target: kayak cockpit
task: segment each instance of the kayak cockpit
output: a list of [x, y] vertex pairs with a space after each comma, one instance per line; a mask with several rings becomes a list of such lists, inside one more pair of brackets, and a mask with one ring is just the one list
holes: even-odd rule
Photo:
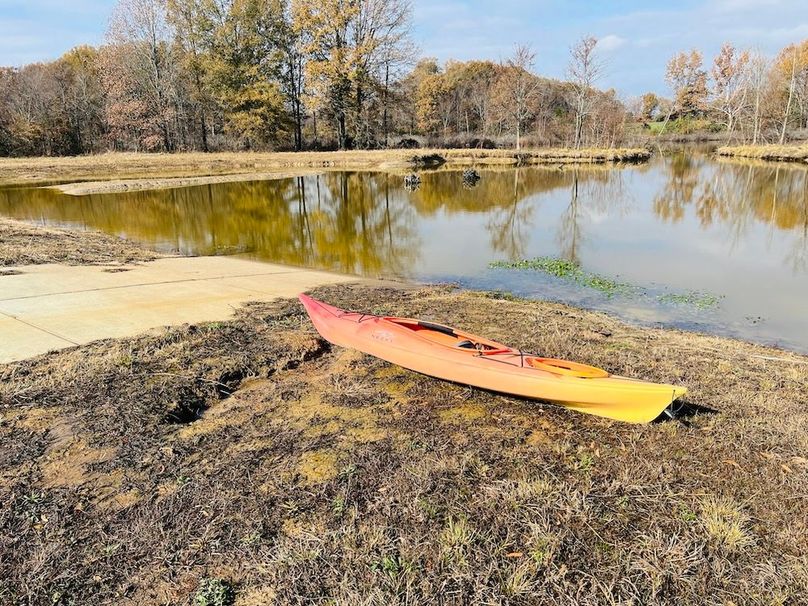
[[515, 365], [532, 368], [557, 375], [585, 379], [610, 377], [609, 372], [599, 368], [566, 360], [547, 358], [525, 353], [490, 340], [484, 339], [472, 334], [461, 332], [446, 326], [418, 320], [393, 317], [386, 317], [385, 320], [399, 327], [407, 329], [429, 342], [483, 357], [494, 356], [506, 356], [508, 361]]
[[519, 352], [503, 345], [471, 334], [457, 331], [453, 328], [428, 322], [411, 319], [392, 317], [385, 318], [385, 320], [413, 332], [419, 337], [433, 343], [471, 353], [486, 354], [493, 352], [510, 353], [519, 356]]

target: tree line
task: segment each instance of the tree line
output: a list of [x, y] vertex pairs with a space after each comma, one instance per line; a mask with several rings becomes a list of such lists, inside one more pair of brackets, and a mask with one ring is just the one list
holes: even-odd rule
[[677, 54], [667, 63], [666, 80], [673, 93], [672, 98], [666, 99], [649, 92], [641, 98], [637, 112], [644, 121], [661, 123], [660, 133], [671, 127], [681, 130], [706, 128], [725, 133], [728, 139], [751, 143], [784, 143], [790, 132], [808, 128], [808, 39], [785, 47], [771, 60], [758, 51], [739, 49], [730, 43], [724, 44], [709, 66], [705, 65], [703, 54], [695, 49]]
[[409, 0], [120, 0], [114, 9], [104, 45], [77, 47], [53, 62], [0, 69], [0, 155], [60, 155], [92, 153], [106, 150], [153, 151], [371, 148], [392, 146], [443, 145], [481, 146], [539, 144], [611, 146], [620, 142], [626, 114], [614, 91], [596, 90], [595, 38], [587, 38], [575, 47], [584, 53], [571, 57], [569, 82], [538, 77], [533, 71], [534, 53], [521, 45], [507, 61], [450, 61], [441, 66], [434, 58], [419, 59], [410, 37], [412, 9]]
[[668, 63], [667, 79], [674, 93], [671, 100], [649, 93], [636, 102], [622, 102], [614, 91], [598, 89], [604, 66], [595, 37], [584, 37], [571, 48], [564, 80], [545, 78], [534, 73], [535, 55], [529, 46], [518, 46], [507, 60], [438, 61], [419, 57], [410, 37], [412, 11], [410, 0], [120, 0], [112, 13], [104, 45], [76, 47], [55, 61], [0, 69], [0, 155], [74, 155], [110, 150], [133, 151], [301, 150], [433, 146], [466, 147], [527, 146], [612, 147], [637, 133], [637, 121], [650, 123], [657, 133], [708, 124], [749, 142], [783, 140], [791, 129], [805, 127], [808, 116], [808, 41], [787, 48], [773, 61], [725, 44], [708, 75], [699, 51], [679, 54]]

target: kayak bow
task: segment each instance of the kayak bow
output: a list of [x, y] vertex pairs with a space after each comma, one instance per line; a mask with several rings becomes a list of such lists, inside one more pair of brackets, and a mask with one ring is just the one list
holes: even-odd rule
[[666, 384], [658, 384], [609, 374], [604, 370], [583, 364], [525, 353], [488, 339], [438, 324], [406, 318], [380, 316], [346, 311], [301, 294], [299, 298], [318, 332], [325, 339], [337, 345], [356, 349], [411, 370], [434, 377], [516, 396], [552, 402], [574, 410], [631, 423], [650, 422], [659, 416], [671, 402], [687, 393], [685, 388]]

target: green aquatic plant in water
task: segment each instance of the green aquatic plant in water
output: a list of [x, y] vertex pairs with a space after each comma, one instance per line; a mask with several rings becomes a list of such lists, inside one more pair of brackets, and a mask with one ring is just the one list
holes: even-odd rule
[[610, 297], [616, 294], [628, 294], [637, 289], [637, 287], [605, 277], [594, 274], [586, 274], [581, 283], [585, 286], [601, 291]]
[[496, 261], [489, 264], [490, 268], [515, 269], [524, 269], [539, 270], [554, 276], [566, 278], [571, 277], [577, 277], [583, 273], [578, 263], [572, 261], [550, 257], [539, 257], [532, 259], [525, 259], [513, 262], [501, 261]]
[[690, 305], [700, 309], [708, 309], [717, 307], [723, 297], [709, 293], [692, 291], [685, 293], [669, 293], [657, 296], [657, 299], [660, 303], [682, 305]]
[[490, 268], [511, 269], [524, 269], [541, 271], [555, 277], [573, 281], [583, 286], [600, 291], [610, 297], [619, 294], [626, 294], [636, 289], [632, 285], [607, 277], [584, 271], [577, 262], [553, 257], [539, 257], [532, 259], [526, 259], [514, 262], [496, 261], [489, 264]]
[[[558, 278], [568, 280], [585, 287], [600, 291], [610, 298], [616, 295], [627, 295], [648, 296], [647, 289], [608, 277], [585, 271], [578, 262], [552, 257], [537, 257], [533, 259], [525, 259], [511, 262], [507, 261], [495, 261], [488, 264], [490, 268], [504, 269], [533, 270], [541, 271]], [[685, 293], [666, 293], [655, 297], [658, 302], [664, 304], [689, 305], [701, 310], [714, 308], [718, 306], [723, 297], [709, 293], [690, 291]]]

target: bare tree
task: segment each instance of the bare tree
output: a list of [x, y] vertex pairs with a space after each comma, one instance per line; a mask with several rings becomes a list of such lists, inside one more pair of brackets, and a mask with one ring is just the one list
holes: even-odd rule
[[738, 52], [731, 43], [725, 43], [714, 60], [712, 71], [712, 76], [714, 84], [714, 106], [724, 115], [724, 122], [727, 132], [731, 135], [736, 125], [736, 120], [746, 104], [746, 94], [749, 88], [744, 85], [748, 74], [747, 66], [749, 61], [749, 55], [747, 51]]
[[539, 91], [539, 80], [532, 72], [535, 59], [535, 54], [528, 45], [518, 45], [511, 58], [507, 60], [503, 74], [497, 84], [496, 95], [499, 108], [505, 119], [515, 129], [517, 150], [521, 149], [521, 138], [525, 127], [534, 114]]
[[782, 127], [779, 141], [780, 145], [784, 145], [788, 122], [795, 90], [797, 70], [798, 46], [794, 44], [790, 59], [790, 74], [787, 101], [783, 117]]
[[595, 95], [595, 84], [602, 74], [605, 65], [599, 59], [596, 54], [597, 38], [590, 36], [583, 38], [571, 48], [567, 74], [572, 90], [572, 103], [575, 114], [574, 147], [579, 149], [582, 143], [584, 122], [591, 112]]
[[751, 123], [752, 135], [751, 140], [752, 144], [757, 144], [760, 138], [762, 129], [762, 114], [765, 89], [769, 78], [770, 63], [766, 57], [759, 52], [754, 52], [751, 56], [747, 66], [748, 74], [746, 82], [751, 98]]
[[[106, 39], [120, 52], [108, 53], [108, 57], [117, 64], [114, 77], [125, 76], [130, 84], [126, 92], [120, 89], [124, 96], [135, 94], [144, 108], [144, 114], [159, 127], [163, 148], [171, 151], [173, 144], [170, 129], [171, 100], [173, 61], [170, 47], [173, 31], [167, 20], [165, 0], [120, 0], [114, 9], [109, 25]], [[131, 124], [136, 129], [142, 128], [140, 124]], [[108, 81], [114, 91], [116, 83]], [[122, 121], [126, 117], [118, 115]], [[131, 116], [137, 120], [139, 116]]]

